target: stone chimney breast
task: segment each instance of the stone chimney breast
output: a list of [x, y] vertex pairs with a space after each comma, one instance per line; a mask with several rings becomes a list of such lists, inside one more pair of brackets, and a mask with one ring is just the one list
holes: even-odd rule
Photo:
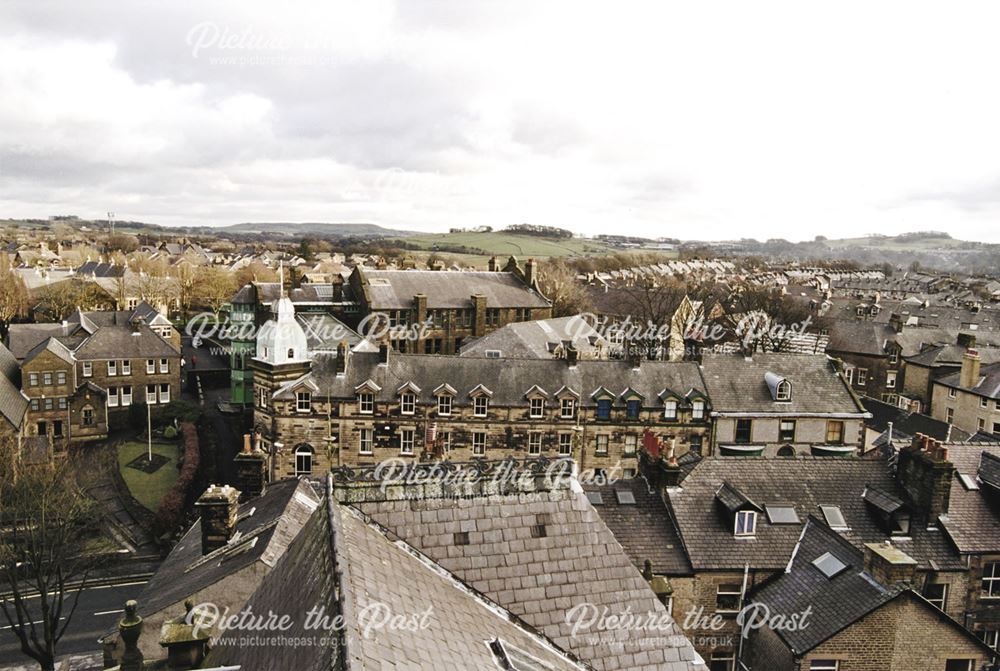
[[235, 534], [239, 503], [240, 491], [228, 485], [210, 485], [197, 501], [195, 505], [200, 512], [202, 540], [202, 554], [206, 555], [228, 544]]

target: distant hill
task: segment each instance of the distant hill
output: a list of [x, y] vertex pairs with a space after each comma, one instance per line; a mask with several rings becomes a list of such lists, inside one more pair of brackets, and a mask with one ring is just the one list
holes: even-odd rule
[[407, 236], [417, 234], [411, 231], [386, 228], [375, 224], [365, 223], [335, 223], [313, 222], [298, 223], [284, 222], [262, 222], [258, 223], [244, 223], [220, 227], [214, 230], [222, 232], [267, 234], [300, 237], [310, 235], [344, 237], [388, 237]]
[[423, 233], [387, 240], [387, 244], [397, 244], [407, 249], [466, 254], [529, 257], [539, 258], [604, 254], [620, 251], [598, 241], [580, 238], [567, 238], [543, 237], [508, 231], [479, 232], [463, 231], [459, 232], [434, 234]]

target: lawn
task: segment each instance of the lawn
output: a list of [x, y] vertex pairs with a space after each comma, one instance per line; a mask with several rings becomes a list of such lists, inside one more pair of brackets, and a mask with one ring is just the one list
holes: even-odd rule
[[178, 477], [177, 465], [179, 450], [177, 443], [152, 443], [153, 461], [152, 467], [146, 463], [147, 451], [147, 443], [130, 441], [120, 445], [118, 453], [118, 461], [121, 474], [133, 497], [148, 510], [155, 511], [163, 497], [172, 486]]

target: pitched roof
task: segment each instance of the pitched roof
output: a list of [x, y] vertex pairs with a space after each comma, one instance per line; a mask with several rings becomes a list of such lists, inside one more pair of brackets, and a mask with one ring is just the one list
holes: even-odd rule
[[[751, 601], [765, 604], [775, 613], [801, 613], [811, 606], [809, 626], [775, 631], [797, 656], [806, 653], [845, 628], [908, 590], [900, 585], [885, 586], [876, 581], [864, 571], [863, 554], [816, 518], [810, 518], [802, 531], [787, 571], [752, 594]], [[847, 568], [829, 578], [812, 563], [827, 552], [844, 564]]]
[[319, 499], [308, 482], [290, 479], [276, 482], [268, 486], [263, 495], [240, 505], [235, 540], [225, 547], [209, 555], [202, 555], [201, 520], [197, 521], [182, 538], [144, 588], [139, 600], [141, 615], [156, 613], [172, 606], [203, 589], [258, 562], [262, 571], [248, 575], [247, 581], [259, 581], [263, 574], [274, 566], [319, 504]]
[[0, 343], [0, 369], [4, 374], [0, 376], [0, 413], [13, 429], [18, 430], [21, 426], [30, 401], [22, 393], [17, 383], [18, 368], [12, 353]]
[[76, 348], [74, 354], [78, 360], [94, 360], [128, 358], [161, 358], [179, 357], [179, 352], [144, 323], [134, 328], [130, 325], [101, 327]]
[[837, 319], [830, 322], [830, 336], [827, 348], [828, 352], [840, 353], [859, 354], [870, 356], [887, 356], [886, 343], [896, 334], [888, 325], [874, 322]]
[[[358, 511], [329, 499], [316, 511], [275, 569], [267, 576], [248, 603], [255, 613], [271, 612], [289, 616], [293, 627], [283, 635], [305, 640], [330, 637], [330, 643], [291, 646], [267, 645], [248, 647], [223, 643], [215, 648], [206, 662], [210, 665], [239, 665], [246, 671], [281, 669], [314, 670], [383, 668], [388, 664], [395, 668], [428, 668], [449, 670], [502, 668], [489, 642], [500, 639], [513, 656], [517, 651], [552, 669], [581, 670], [585, 668], [510, 613], [474, 591], [404, 542], [394, 542], [382, 529], [366, 520]], [[310, 609], [321, 608], [332, 617], [340, 613], [345, 620], [340, 635], [305, 627]], [[373, 608], [394, 616], [415, 617], [416, 627], [375, 626]]]
[[565, 317], [509, 324], [480, 338], [463, 345], [460, 352], [461, 356], [485, 356], [486, 350], [499, 350], [504, 358], [553, 358], [555, 349], [570, 344], [576, 348], [582, 358], [596, 356], [599, 345], [606, 354], [611, 344], [600, 335], [580, 316]]
[[668, 362], [644, 361], [637, 371], [626, 361], [580, 361], [571, 369], [564, 360], [516, 359], [504, 360], [501, 366], [497, 359], [390, 353], [387, 366], [378, 366], [378, 353], [356, 352], [350, 355], [345, 376], [336, 377], [333, 357], [315, 357], [311, 376], [319, 388], [335, 397], [353, 397], [358, 386], [371, 379], [381, 390], [377, 394], [379, 401], [390, 401], [396, 398], [396, 390], [411, 381], [422, 390], [417, 396], [418, 403], [435, 403], [434, 390], [446, 383], [456, 390], [458, 403], [468, 402], [470, 392], [486, 382], [493, 393], [491, 403], [500, 406], [524, 405], [524, 393], [536, 385], [552, 393], [564, 386], [580, 394], [580, 402], [589, 407], [597, 402], [590, 395], [603, 385], [616, 396], [629, 388], [638, 392], [649, 407], [659, 404], [658, 394], [666, 387], [684, 396], [691, 390], [703, 393], [704, 385], [696, 364], [689, 362]]
[[[658, 493], [651, 489], [644, 479], [636, 478], [602, 486], [586, 486], [585, 488], [593, 506], [638, 569], [642, 569], [646, 560], [651, 561], [651, 568], [654, 573], [670, 575], [690, 575], [692, 570], [674, 523], [664, 502]], [[621, 503], [616, 492], [621, 490], [631, 491], [635, 500], [634, 504]], [[600, 495], [600, 503], [596, 503], [592, 498], [594, 494]]]
[[[670, 622], [652, 641], [647, 632], [632, 629], [604, 632], [597, 638], [574, 634], [571, 610], [580, 603], [593, 604], [599, 612], [652, 614], [656, 618], [669, 618], [662, 606], [584, 494], [577, 488], [559, 488], [526, 496], [522, 494], [497, 495], [458, 500], [446, 498], [360, 502], [354, 505], [470, 586], [506, 608], [584, 662], [604, 671], [636, 668], [636, 655], [643, 656], [650, 668], [675, 670], [697, 668], [695, 653], [675, 623]], [[463, 532], [469, 535], [468, 544], [455, 544], [454, 534]]]
[[[727, 355], [705, 355], [702, 366], [704, 379], [714, 412], [769, 413], [809, 413], [861, 415], [865, 411], [834, 367], [833, 363], [826, 355], [758, 353], [750, 360], [741, 356]], [[791, 384], [791, 400], [787, 402], [775, 401], [764, 378], [768, 373], [777, 374]]]
[[956, 468], [956, 475], [951, 484], [948, 513], [940, 519], [942, 525], [961, 553], [1000, 553], [1000, 515], [997, 511], [995, 500], [996, 494], [991, 494], [986, 486], [975, 489], [967, 489], [958, 476], [963, 475], [976, 481], [983, 464], [987, 464], [988, 471], [992, 472], [1000, 457], [1000, 444], [966, 443], [967, 444], [948, 444], [948, 458]]
[[921, 433], [942, 441], [963, 439], [969, 435], [946, 422], [931, 417], [927, 415], [902, 409], [895, 405], [886, 403], [870, 397], [862, 397], [861, 401], [866, 410], [873, 416], [864, 423], [869, 427], [878, 432], [887, 431], [889, 422], [893, 423], [893, 437], [911, 437]]
[[[839, 506], [849, 528], [842, 536], [857, 547], [869, 542], [880, 542], [890, 537], [869, 510], [863, 496], [865, 488], [872, 487], [898, 498], [905, 498], [885, 461], [846, 458], [800, 457], [785, 459], [770, 459], [750, 457], [709, 457], [699, 461], [678, 488], [668, 489], [669, 504], [687, 554], [695, 570], [740, 569], [748, 562], [753, 569], [783, 569], [801, 531], [802, 524], [772, 524], [759, 516], [754, 538], [735, 538], [731, 521], [723, 518], [715, 503], [716, 493], [726, 481], [760, 506], [776, 503], [793, 506], [800, 521], [820, 512], [820, 506]], [[941, 567], [960, 567], [959, 559], [942, 530], [930, 530], [914, 521], [909, 540], [893, 539], [902, 549], [927, 567], [932, 561]]]
[[427, 295], [427, 309], [444, 308], [467, 308], [473, 306], [472, 294], [483, 294], [486, 298], [488, 308], [511, 308], [515, 307], [538, 308], [550, 307], [550, 303], [536, 291], [528, 287], [512, 272], [396, 270], [371, 270], [358, 268], [355, 272], [361, 273], [370, 306], [374, 310], [411, 308], [414, 304], [414, 296], [420, 294]]
[[[73, 335], [79, 328], [78, 324], [66, 325], [59, 323], [42, 323], [38, 324], [11, 324], [8, 333], [7, 344], [14, 357], [18, 360], [23, 360], [31, 351], [50, 337], [56, 337], [62, 339], [66, 345], [66, 339]], [[86, 334], [84, 334], [74, 339], [78, 345]]]
[[961, 371], [940, 377], [936, 382], [945, 386], [968, 391], [992, 399], [1000, 399], [1000, 363], [982, 366], [980, 372], [980, 377], [976, 384], [970, 387], [961, 386]]

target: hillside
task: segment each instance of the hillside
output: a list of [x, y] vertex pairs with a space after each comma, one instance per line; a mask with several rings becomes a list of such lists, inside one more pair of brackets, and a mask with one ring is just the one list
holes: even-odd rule
[[505, 256], [514, 255], [524, 257], [552, 257], [610, 253], [614, 251], [611, 247], [594, 241], [577, 238], [564, 239], [548, 238], [504, 232], [457, 232], [438, 234], [418, 234], [387, 241], [387, 244], [399, 244], [407, 248], [420, 250]]
[[313, 222], [296, 223], [286, 222], [259, 222], [257, 223], [243, 223], [220, 227], [216, 230], [220, 232], [268, 234], [292, 237], [314, 236], [329, 237], [373, 237], [406, 236], [413, 232], [403, 230], [386, 228], [375, 224], [365, 223], [335, 223]]

